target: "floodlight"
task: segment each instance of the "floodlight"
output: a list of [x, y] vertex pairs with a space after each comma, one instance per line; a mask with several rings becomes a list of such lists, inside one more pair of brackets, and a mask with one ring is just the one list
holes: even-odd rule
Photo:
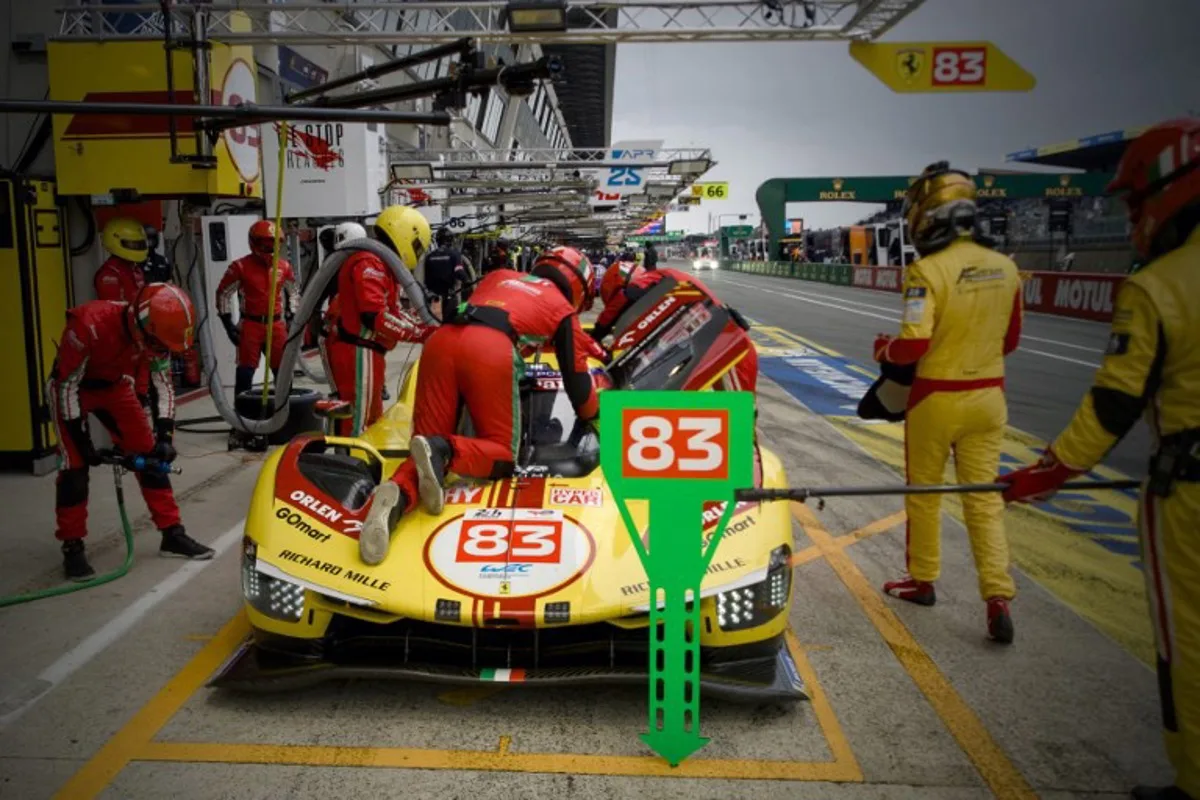
[[512, 0], [505, 5], [509, 31], [515, 33], [554, 32], [567, 30], [567, 16], [565, 0]]
[[433, 181], [433, 164], [429, 162], [392, 162], [389, 167], [393, 179], [398, 181], [402, 180]]

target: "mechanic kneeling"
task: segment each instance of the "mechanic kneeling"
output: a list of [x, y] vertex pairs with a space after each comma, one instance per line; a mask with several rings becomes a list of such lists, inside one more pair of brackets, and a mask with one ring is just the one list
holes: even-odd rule
[[[585, 256], [575, 248], [557, 247], [540, 256], [529, 276], [512, 270], [492, 270], [475, 289], [470, 306], [451, 323], [436, 330], [425, 345], [418, 372], [412, 427], [411, 454], [390, 479], [377, 488], [359, 538], [361, 559], [368, 564], [382, 563], [388, 552], [391, 534], [402, 515], [410, 510], [418, 499], [429, 514], [441, 514], [444, 503], [443, 481], [448, 470], [466, 477], [498, 479], [511, 475], [518, 454], [520, 347], [550, 341], [558, 358], [564, 387], [580, 421], [592, 422], [598, 414], [598, 403], [586, 360], [602, 351], [581, 328], [578, 313], [592, 304], [592, 268]], [[470, 414], [476, 437], [454, 435], [463, 403]]]
[[1182, 119], [1154, 126], [1128, 146], [1109, 191], [1124, 193], [1129, 209], [1134, 247], [1148, 264], [1125, 280], [1118, 293], [1108, 347], [1093, 386], [1070, 422], [1037, 463], [998, 478], [1010, 484], [1003, 499], [1024, 502], [1048, 499], [1064, 482], [1096, 466], [1145, 413], [1158, 443], [1139, 501], [1138, 528], [1151, 619], [1156, 638], [1158, 683], [1167, 755], [1176, 772], [1175, 786], [1134, 788], [1133, 796], [1142, 800], [1187, 800], [1200, 795], [1200, 539], [1200, 301], [1200, 119]]
[[[100, 464], [87, 427], [88, 414], [94, 415], [108, 430], [118, 448], [131, 455], [142, 454], [161, 461], [174, 461], [174, 394], [169, 367], [169, 355], [182, 353], [192, 345], [196, 317], [190, 298], [180, 288], [167, 284], [150, 284], [139, 291], [133, 303], [96, 300], [71, 309], [47, 389], [62, 461], [56, 483], [56, 536], [62, 543], [64, 570], [67, 579], [85, 580], [95, 574], [85, 555], [89, 468]], [[187, 536], [167, 475], [138, 472], [137, 479], [154, 523], [162, 533], [160, 555], [197, 559], [210, 559], [214, 551]], [[149, 374], [155, 420], [154, 431], [135, 393], [134, 378], [144, 370]]]

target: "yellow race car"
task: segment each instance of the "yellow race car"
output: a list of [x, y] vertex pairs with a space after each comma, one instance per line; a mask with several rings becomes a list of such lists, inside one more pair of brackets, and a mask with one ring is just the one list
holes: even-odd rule
[[[450, 478], [444, 513], [434, 517], [418, 509], [402, 518], [385, 563], [372, 567], [359, 561], [357, 538], [373, 488], [407, 456], [417, 366], [403, 377], [397, 403], [358, 440], [306, 434], [271, 455], [260, 473], [248, 517], [242, 557], [242, 589], [253, 636], [214, 678], [213, 685], [258, 690], [283, 690], [336, 678], [394, 678], [456, 684], [492, 681], [544, 684], [646, 683], [649, 585], [599, 465], [599, 442], [589, 426], [577, 423], [553, 358], [534, 355], [521, 382], [521, 438], [517, 474], [508, 480], [480, 481]], [[792, 523], [785, 504], [744, 504], [735, 510], [701, 587], [701, 689], [709, 695], [758, 702], [792, 701], [806, 696], [784, 637], [792, 594]], [[760, 485], [787, 486], [779, 458], [759, 448]], [[724, 508], [716, 503], [704, 511], [704, 537], [711, 536]], [[633, 505], [634, 517], [645, 533], [645, 509]], [[653, 363], [638, 373], [656, 375]]]

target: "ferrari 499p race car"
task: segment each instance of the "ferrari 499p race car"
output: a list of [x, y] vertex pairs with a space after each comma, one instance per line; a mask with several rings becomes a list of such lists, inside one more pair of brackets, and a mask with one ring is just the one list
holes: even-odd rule
[[[598, 440], [591, 427], [576, 420], [553, 358], [535, 352], [526, 361], [520, 384], [521, 427], [516, 475], [492, 482], [449, 477], [444, 513], [435, 517], [417, 509], [400, 519], [387, 560], [374, 568], [359, 561], [357, 539], [373, 489], [407, 454], [417, 365], [403, 377], [397, 403], [358, 440], [302, 435], [268, 457], [259, 478], [247, 520], [242, 557], [242, 592], [253, 635], [214, 678], [213, 685], [253, 690], [283, 690], [335, 678], [394, 678], [455, 684], [496, 681], [538, 684], [646, 683], [649, 583], [600, 468]], [[741, 504], [733, 513], [701, 586], [701, 692], [755, 703], [803, 699], [805, 690], [784, 639], [792, 592], [792, 528], [784, 504]], [[618, 389], [711, 388], [736, 363], [746, 338], [734, 336], [733, 319], [684, 282], [664, 281], [626, 311], [617, 328], [617, 356], [609, 368]], [[778, 457], [751, 441], [736, 445], [757, 448], [757, 481], [768, 488], [787, 483]], [[725, 505], [714, 502], [703, 513], [703, 542], [711, 538]], [[631, 507], [645, 542], [646, 508]]]

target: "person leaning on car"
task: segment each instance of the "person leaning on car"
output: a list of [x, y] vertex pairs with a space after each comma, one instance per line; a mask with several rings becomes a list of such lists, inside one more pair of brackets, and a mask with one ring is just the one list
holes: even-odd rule
[[[496, 480], [513, 474], [519, 437], [519, 347], [544, 341], [553, 345], [564, 389], [580, 422], [591, 422], [598, 416], [598, 400], [588, 367], [588, 357], [600, 357], [604, 352], [582, 329], [578, 314], [591, 306], [593, 286], [591, 266], [586, 257], [574, 248], [558, 247], [540, 255], [530, 275], [511, 270], [494, 270], [479, 283], [466, 309], [450, 324], [438, 328], [427, 341], [420, 360], [414, 403], [410, 455], [389, 479], [376, 489], [359, 538], [362, 561], [378, 565], [387, 557], [392, 529], [418, 501], [429, 514], [441, 514], [444, 503], [443, 483], [447, 470], [464, 477]], [[460, 412], [465, 405], [476, 431], [474, 436], [456, 435]]]

